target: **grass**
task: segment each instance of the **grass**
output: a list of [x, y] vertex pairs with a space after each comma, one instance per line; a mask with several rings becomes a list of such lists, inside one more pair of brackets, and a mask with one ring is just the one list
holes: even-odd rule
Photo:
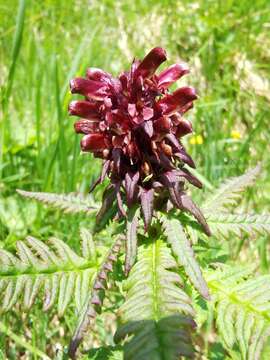
[[[100, 162], [92, 157], [80, 155], [79, 140], [73, 133], [73, 120], [67, 116], [67, 105], [71, 97], [68, 90], [69, 78], [83, 74], [88, 66], [100, 67], [115, 74], [126, 68], [134, 56], [141, 56], [152, 47], [159, 45], [167, 49], [169, 62], [173, 63], [181, 59], [189, 63], [192, 74], [183, 81], [197, 88], [200, 95], [194, 110], [188, 115], [193, 123], [196, 138], [187, 137], [186, 144], [197, 162], [199, 171], [209, 182], [208, 186], [216, 185], [222, 178], [239, 174], [259, 161], [263, 163], [262, 180], [249, 196], [261, 211], [266, 209], [269, 198], [270, 182], [269, 172], [270, 164], [268, 151], [270, 140], [269, 126], [270, 110], [270, 42], [269, 33], [270, 21], [269, 4], [267, 0], [217, 1], [142, 0], [96, 1], [77, 0], [63, 1], [52, 0], [36, 1], [32, 0], [8, 1], [0, 0], [1, 117], [0, 122], [0, 247], [12, 249], [16, 240], [21, 239], [28, 233], [43, 238], [56, 234], [77, 248], [79, 223], [87, 221], [80, 217], [70, 216], [64, 219], [58, 214], [19, 198], [15, 193], [15, 188], [55, 192], [86, 191], [98, 174]], [[11, 359], [16, 358], [16, 349], [22, 351], [25, 340], [29, 342], [28, 350], [34, 359], [38, 356], [36, 349], [44, 353], [51, 339], [61, 347], [73, 326], [75, 318], [71, 310], [62, 320], [36, 311], [21, 323], [19, 312], [4, 317], [3, 321], [13, 329], [17, 327], [21, 341], [17, 342], [14, 336], [10, 340], [12, 345], [7, 353], [7, 339], [4, 335], [0, 341], [0, 350]], [[267, 267], [266, 249], [268, 239], [261, 239], [256, 246], [263, 268]], [[55, 321], [59, 323], [59, 329], [54, 331]], [[38, 336], [41, 327], [45, 338]], [[99, 330], [104, 340], [108, 335]], [[101, 190], [96, 190], [96, 196], [100, 198]]]

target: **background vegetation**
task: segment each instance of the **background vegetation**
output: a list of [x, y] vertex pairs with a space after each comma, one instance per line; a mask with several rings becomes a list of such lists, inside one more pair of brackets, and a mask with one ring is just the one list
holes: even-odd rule
[[[89, 155], [80, 155], [78, 136], [73, 133], [73, 120], [67, 116], [67, 105], [71, 97], [68, 90], [69, 80], [76, 75], [83, 75], [88, 66], [101, 67], [116, 75], [123, 69], [127, 68], [133, 56], [141, 57], [154, 46], [161, 46], [167, 49], [169, 63], [185, 60], [191, 68], [191, 74], [182, 81], [196, 87], [200, 96], [193, 111], [188, 114], [194, 125], [194, 134], [185, 140], [189, 151], [196, 161], [199, 173], [206, 179], [206, 189], [216, 185], [225, 177], [237, 175], [262, 160], [263, 171], [260, 181], [247, 194], [243, 207], [254, 207], [262, 212], [267, 209], [270, 198], [269, 155], [270, 75], [270, 15], [268, 0], [182, 1], [161, 0], [157, 1], [121, 0], [92, 1], [80, 0], [8, 1], [0, 0], [0, 83], [1, 89], [0, 152], [0, 247], [13, 251], [16, 241], [28, 234], [46, 239], [53, 234], [66, 241], [73, 249], [78, 250], [79, 242], [79, 225], [92, 226], [80, 215], [63, 217], [60, 212], [53, 212], [35, 203], [22, 199], [14, 192], [18, 188], [35, 191], [62, 192], [81, 191], [85, 193], [99, 172], [100, 162]], [[31, 314], [22, 314], [16, 310], [0, 318], [6, 335], [0, 337], [0, 357], [13, 359], [34, 356], [37, 348], [54, 356], [70, 336], [75, 323], [75, 316], [72, 308], [60, 319], [52, 312], [45, 314], [37, 304]], [[241, 250], [241, 261], [256, 261], [264, 273], [268, 271], [269, 238], [261, 236], [255, 243], [244, 238], [233, 247], [224, 247], [233, 259]], [[105, 316], [90, 339], [95, 346], [112, 343], [113, 319]], [[31, 352], [25, 350], [24, 344], [26, 340], [32, 348]], [[99, 199], [102, 191], [99, 187], [94, 196]], [[102, 234], [99, 241], [106, 241], [107, 234]], [[193, 196], [201, 197], [196, 189]], [[7, 337], [8, 330], [16, 332]]]

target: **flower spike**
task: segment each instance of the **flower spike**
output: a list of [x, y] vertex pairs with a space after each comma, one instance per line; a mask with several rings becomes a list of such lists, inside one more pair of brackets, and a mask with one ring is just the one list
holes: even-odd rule
[[156, 204], [160, 203], [164, 204], [164, 209], [170, 208], [169, 203], [184, 211], [191, 213], [202, 226], [208, 235], [209, 229], [202, 215], [197, 208], [185, 195], [185, 181], [197, 187], [202, 187], [200, 181], [185, 168], [185, 164], [195, 168], [195, 164], [180, 141], [183, 136], [192, 132], [192, 124], [182, 116], [193, 107], [193, 101], [197, 99], [196, 91], [191, 87], [182, 87], [173, 92], [169, 92], [169, 87], [183, 76], [189, 72], [187, 65], [183, 63], [173, 65], [157, 74], [157, 68], [167, 59], [165, 50], [159, 47], [155, 47], [141, 60], [134, 60], [129, 71], [122, 72], [118, 78], [98, 68], [88, 68], [86, 74], [86, 78], [76, 78], [70, 82], [71, 92], [83, 95], [84, 99], [77, 101], [72, 101], [69, 106], [69, 113], [81, 118], [74, 125], [76, 132], [84, 135], [81, 141], [81, 149], [86, 152], [92, 152], [95, 157], [102, 158], [104, 162], [102, 173], [91, 189], [100, 184], [107, 175], [111, 183], [107, 188], [103, 197], [103, 204], [97, 218], [101, 219], [107, 211], [111, 209], [113, 204], [117, 204], [119, 217], [127, 216], [130, 208], [134, 206], [140, 206], [145, 225], [145, 231], [150, 227]]

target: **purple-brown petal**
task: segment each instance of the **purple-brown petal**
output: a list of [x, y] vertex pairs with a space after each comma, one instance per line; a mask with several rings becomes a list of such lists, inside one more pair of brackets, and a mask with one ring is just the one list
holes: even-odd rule
[[193, 101], [192, 101], [188, 103], [180, 109], [180, 112], [182, 115], [192, 108], [193, 108]]
[[144, 78], [152, 76], [155, 72], [158, 67], [165, 61], [166, 61], [166, 54], [165, 50], [159, 47], [155, 47], [157, 48], [154, 48], [147, 54], [138, 67], [135, 72], [135, 77], [141, 76]]
[[69, 105], [69, 106], [68, 110], [70, 115], [73, 115], [81, 117], [87, 119], [92, 120], [90, 119], [97, 120], [100, 118], [97, 105], [88, 101], [72, 101]]
[[104, 135], [96, 133], [97, 134], [89, 134], [84, 136], [81, 141], [81, 147], [82, 151], [91, 151], [96, 152], [101, 151], [107, 148], [107, 146]]
[[189, 72], [188, 66], [184, 63], [180, 63], [182, 64], [176, 64], [172, 65], [168, 68], [161, 72], [158, 76], [158, 88], [161, 89], [165, 90], [169, 87], [176, 81]]
[[76, 133], [87, 134], [98, 131], [99, 127], [99, 122], [97, 122], [85, 119], [82, 119], [74, 123], [74, 128]]
[[163, 114], [168, 115], [169, 115], [181, 110], [183, 108], [192, 101], [197, 99], [197, 96], [194, 88], [188, 87], [182, 87], [174, 92], [174, 93], [166, 95], [162, 99], [158, 101], [157, 106], [157, 107]]
[[181, 119], [180, 123], [178, 124], [176, 132], [176, 137], [178, 138], [188, 134], [193, 132], [191, 131], [193, 131], [191, 122], [185, 119]]
[[108, 92], [107, 89], [108, 91], [107, 85], [99, 81], [89, 80], [82, 78], [76, 78], [70, 81], [70, 88], [72, 93], [75, 93], [80, 94], [90, 99], [97, 100], [102, 100], [107, 96]]
[[154, 114], [154, 113], [153, 109], [148, 107], [144, 107], [143, 110], [143, 118], [144, 120], [148, 120], [152, 118]]
[[143, 122], [141, 126], [145, 133], [150, 138], [152, 137], [154, 132], [153, 128], [153, 124], [152, 121], [147, 121]]
[[170, 132], [171, 124], [171, 119], [170, 121], [169, 117], [163, 116], [165, 117], [161, 117], [154, 121], [154, 128], [156, 132], [161, 133], [168, 133]]
[[92, 67], [94, 68], [88, 68], [86, 72], [86, 75], [88, 79], [92, 80], [99, 81], [107, 83], [110, 83], [112, 79], [112, 76], [108, 73], [102, 70], [103, 69], [96, 68]]

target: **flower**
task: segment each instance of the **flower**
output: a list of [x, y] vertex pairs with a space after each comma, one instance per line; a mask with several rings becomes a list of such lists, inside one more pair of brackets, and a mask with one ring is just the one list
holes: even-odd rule
[[128, 209], [135, 204], [141, 204], [146, 230], [150, 224], [154, 208], [162, 206], [169, 200], [178, 208], [188, 211], [203, 225], [205, 232], [209, 234], [209, 229], [202, 214], [185, 192], [184, 187], [185, 180], [200, 188], [202, 185], [198, 179], [191, 174], [185, 166], [196, 167], [193, 161], [186, 151], [180, 140], [184, 135], [192, 132], [192, 124], [182, 116], [193, 107], [193, 101], [197, 99], [196, 91], [191, 87], [182, 87], [171, 93], [168, 88], [176, 81], [189, 72], [187, 65], [183, 63], [175, 64], [156, 75], [156, 70], [166, 59], [166, 51], [158, 46], [149, 52], [142, 61], [134, 60], [129, 71], [122, 72], [118, 78], [98, 68], [88, 68], [85, 78], [76, 78], [70, 81], [71, 92], [82, 95], [84, 100], [72, 101], [69, 106], [69, 113], [82, 118], [74, 124], [76, 132], [84, 135], [81, 141], [81, 149], [85, 152], [92, 152], [94, 156], [104, 159], [103, 169], [100, 176], [92, 188], [103, 181], [107, 175], [110, 179], [110, 184], [105, 191], [103, 199], [103, 208], [109, 208], [116, 199], [120, 216], [126, 216], [126, 212], [123, 202], [124, 197]]
[[192, 145], [202, 145], [203, 143], [203, 137], [199, 134], [200, 135], [195, 135], [190, 138], [189, 143]]
[[241, 139], [241, 135], [239, 131], [235, 130], [232, 130], [231, 133], [231, 138], [237, 140]]

